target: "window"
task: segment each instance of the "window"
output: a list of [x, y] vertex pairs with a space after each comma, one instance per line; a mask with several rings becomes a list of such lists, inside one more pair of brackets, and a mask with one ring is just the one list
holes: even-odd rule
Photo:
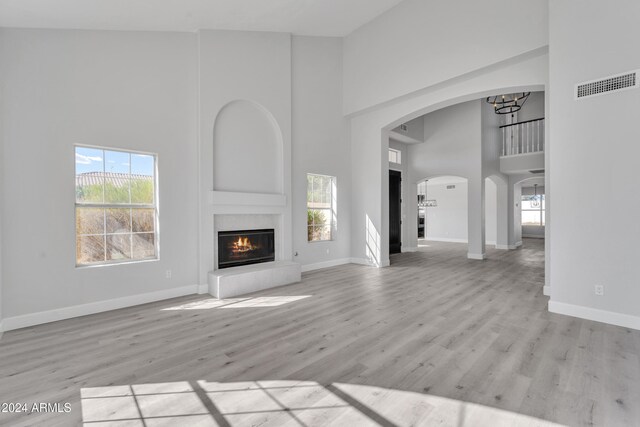
[[149, 154], [75, 146], [76, 190], [75, 216], [76, 228], [76, 266], [119, 263], [136, 260], [157, 259], [157, 214], [156, 181], [156, 157]]
[[401, 163], [401, 151], [395, 149], [389, 148], [389, 162], [399, 164]]
[[544, 194], [538, 194], [537, 196], [531, 195], [523, 195], [521, 203], [522, 208], [521, 211], [521, 224], [527, 226], [545, 226], [545, 199]]
[[335, 226], [336, 210], [336, 202], [335, 177], [311, 174], [307, 174], [307, 182], [308, 186], [307, 197], [308, 219], [308, 242], [332, 240]]

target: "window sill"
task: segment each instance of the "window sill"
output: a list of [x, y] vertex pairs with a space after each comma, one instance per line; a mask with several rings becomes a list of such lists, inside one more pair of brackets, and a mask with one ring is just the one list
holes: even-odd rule
[[102, 267], [110, 267], [115, 266], [136, 264], [156, 262], [159, 261], [159, 257], [154, 258], [135, 260], [129, 260], [123, 261], [109, 262], [90, 264], [76, 265], [75, 267], [77, 270], [90, 269]]

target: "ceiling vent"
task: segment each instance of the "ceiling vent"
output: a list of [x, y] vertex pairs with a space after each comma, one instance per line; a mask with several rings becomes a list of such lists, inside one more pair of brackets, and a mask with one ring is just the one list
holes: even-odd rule
[[576, 84], [575, 89], [575, 94], [576, 100], [589, 97], [601, 95], [613, 92], [618, 92], [623, 90], [634, 89], [638, 88], [640, 83], [637, 69], [636, 71], [629, 72], [587, 82]]
[[408, 128], [406, 124], [401, 124], [399, 127], [400, 130], [404, 132], [407, 132], [408, 130]]
[[456, 188], [456, 186], [454, 185], [447, 185], [446, 188], [447, 190], [451, 190]]

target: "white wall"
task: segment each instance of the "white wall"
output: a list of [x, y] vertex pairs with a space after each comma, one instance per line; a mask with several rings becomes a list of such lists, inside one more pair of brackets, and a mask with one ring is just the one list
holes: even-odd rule
[[[484, 185], [482, 174], [481, 109], [481, 100], [475, 100], [445, 108], [431, 113], [424, 116], [424, 127], [425, 143], [410, 145], [408, 158], [411, 181], [416, 182], [428, 178], [451, 175], [467, 179], [468, 210], [473, 213], [480, 213], [480, 215], [465, 215], [468, 221], [468, 225], [464, 232], [456, 232], [456, 239], [469, 239], [469, 253], [481, 255], [485, 249], [480, 247], [484, 244], [484, 208], [482, 197]], [[415, 223], [417, 214], [413, 209], [410, 213], [409, 222]], [[416, 229], [411, 233], [411, 241], [416, 240]], [[447, 237], [437, 235], [438, 231], [434, 237], [442, 238]], [[429, 225], [427, 225], [427, 234], [429, 237]], [[416, 197], [410, 197], [411, 201]]]
[[522, 108], [518, 113], [518, 120], [519, 122], [537, 119], [545, 117], [545, 93], [540, 91], [535, 91], [537, 92], [532, 92], [526, 102]]
[[[13, 183], [4, 187], [3, 197], [6, 204], [4, 224], [11, 224], [2, 231], [4, 321], [16, 316], [158, 291], [181, 293], [184, 286], [196, 284], [197, 237], [196, 147], [196, 64], [195, 35], [186, 33], [35, 30], [2, 29], [0, 33], [0, 93], [0, 115], [3, 119], [2, 136], [4, 144], [3, 174]], [[159, 176], [160, 261], [90, 268], [75, 268], [74, 177], [74, 143], [157, 152]], [[172, 269], [171, 279], [165, 278], [165, 271]]]
[[[388, 261], [388, 200], [380, 196], [388, 193], [388, 135], [388, 131], [402, 123], [428, 113], [463, 102], [481, 98], [504, 91], [541, 90], [546, 86], [548, 69], [548, 58], [544, 50], [529, 55], [525, 55], [487, 69], [483, 72], [453, 81], [438, 88], [401, 99], [350, 117], [350, 131], [352, 162], [352, 256], [357, 259], [377, 265], [385, 265]], [[378, 252], [375, 259], [370, 259], [367, 254], [372, 238], [367, 236], [376, 236], [380, 243], [375, 245]], [[409, 215], [416, 207], [411, 195], [407, 209]]]
[[397, 6], [345, 37], [344, 54], [344, 111], [348, 114], [363, 110], [390, 100], [434, 85], [547, 45], [547, 2], [522, 0], [488, 0], [483, 2], [464, 0], [438, 1], [405, 0]]
[[[445, 183], [439, 184], [427, 184], [427, 199], [437, 201], [437, 207], [426, 207], [426, 239], [438, 241], [467, 242], [468, 230], [468, 224], [467, 219], [468, 213], [467, 206], [468, 202], [467, 199], [468, 187], [467, 182], [457, 182], [450, 184]], [[447, 185], [455, 185], [455, 189], [446, 189]]]
[[[5, 169], [4, 166], [4, 144], [3, 140], [4, 136], [3, 127], [3, 122], [2, 105], [0, 102], [0, 339], [4, 330], [3, 319], [3, 255], [2, 257], [4, 241], [2, 232], [4, 227], [3, 223], [4, 221], [4, 206], [5, 190], [4, 185], [5, 181], [4, 174]], [[0, 99], [3, 99], [3, 89], [0, 83]], [[0, 81], [2, 78], [3, 72], [0, 66]]]
[[[339, 262], [346, 262], [350, 257], [350, 228], [351, 224], [350, 197], [351, 190], [350, 153], [346, 130], [346, 121], [341, 113], [342, 79], [342, 38], [299, 37], [295, 36], [292, 41], [292, 95], [293, 143], [292, 156], [293, 198], [293, 250], [299, 254], [294, 260], [302, 264], [304, 270]], [[315, 173], [335, 176], [337, 183], [337, 233], [333, 241], [325, 242], [307, 242], [307, 215], [306, 211], [307, 189], [306, 173]]]
[[[275, 255], [277, 260], [292, 260], [292, 239], [291, 146], [291, 35], [282, 33], [200, 30], [197, 35], [199, 78], [199, 112], [200, 224], [198, 232], [200, 237], [199, 266], [199, 285], [206, 285], [208, 272], [215, 268], [214, 233], [214, 214], [280, 214], [282, 226], [278, 237], [281, 241], [281, 253]], [[227, 108], [238, 103], [255, 106], [254, 111], [260, 110], [262, 115], [272, 121], [273, 131], [269, 130], [271, 141], [274, 130], [279, 136], [279, 152], [275, 157], [269, 154], [267, 164], [274, 164], [281, 179], [280, 188], [274, 188], [275, 176], [266, 168], [261, 167], [247, 172], [251, 179], [244, 181], [243, 187], [232, 187], [225, 180], [219, 189], [215, 178], [223, 178], [214, 171], [214, 164], [224, 162], [224, 158], [215, 158], [230, 152], [234, 149], [214, 150], [214, 134], [215, 146], [231, 144], [232, 132], [218, 129]], [[285, 197], [285, 205], [274, 207], [261, 205], [253, 206], [214, 206], [211, 202], [211, 190], [219, 190], [249, 192], [251, 188], [250, 180], [263, 180], [267, 181], [256, 184], [254, 192], [278, 194]], [[251, 131], [240, 131], [236, 140], [241, 143], [247, 153], [265, 153], [263, 140], [256, 140]], [[264, 120], [252, 116], [260, 128], [267, 127]]]
[[[551, 310], [621, 324], [640, 329], [640, 297], [638, 251], [640, 224], [637, 219], [640, 201], [636, 198], [640, 132], [637, 122], [640, 109], [640, 90], [631, 90], [574, 101], [574, 84], [640, 68], [640, 53], [637, 42], [640, 37], [640, 27], [636, 24], [640, 13], [640, 2], [633, 0], [615, 0], [604, 2], [593, 0], [550, 0], [550, 104], [551, 170], [550, 183], [555, 195], [553, 199], [553, 244], [551, 248]], [[595, 296], [594, 285], [605, 285], [604, 296]]]
[[[498, 206], [498, 187], [492, 180], [487, 178], [485, 181], [485, 240], [486, 244], [496, 245], [498, 241], [498, 228], [499, 221], [498, 209], [506, 209], [506, 204], [502, 206]], [[504, 215], [506, 221], [507, 212], [504, 212], [503, 217]], [[504, 228], [507, 224], [500, 224]], [[506, 233], [506, 229], [503, 231]]]
[[[427, 240], [459, 242], [464, 243], [468, 242], [468, 186], [466, 182], [459, 179], [452, 180], [449, 184], [443, 182], [444, 178], [437, 178], [438, 184], [427, 184], [427, 199], [437, 201], [437, 207], [430, 207], [426, 208], [427, 216]], [[486, 243], [495, 245], [497, 236], [497, 186], [489, 179], [485, 179], [485, 233]], [[455, 189], [446, 189], [447, 185], [455, 185]]]
[[424, 124], [423, 117], [418, 117], [403, 124], [406, 126], [406, 131], [402, 130], [399, 126], [393, 129], [393, 131], [401, 135], [407, 136], [415, 140], [420, 141], [424, 141]]

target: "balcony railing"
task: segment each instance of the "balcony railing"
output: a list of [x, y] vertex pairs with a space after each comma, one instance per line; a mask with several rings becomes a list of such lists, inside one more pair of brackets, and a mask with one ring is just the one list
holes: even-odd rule
[[502, 156], [506, 156], [526, 154], [530, 153], [543, 152], [545, 142], [544, 137], [545, 133], [544, 126], [544, 118], [542, 118], [500, 126], [502, 133]]

